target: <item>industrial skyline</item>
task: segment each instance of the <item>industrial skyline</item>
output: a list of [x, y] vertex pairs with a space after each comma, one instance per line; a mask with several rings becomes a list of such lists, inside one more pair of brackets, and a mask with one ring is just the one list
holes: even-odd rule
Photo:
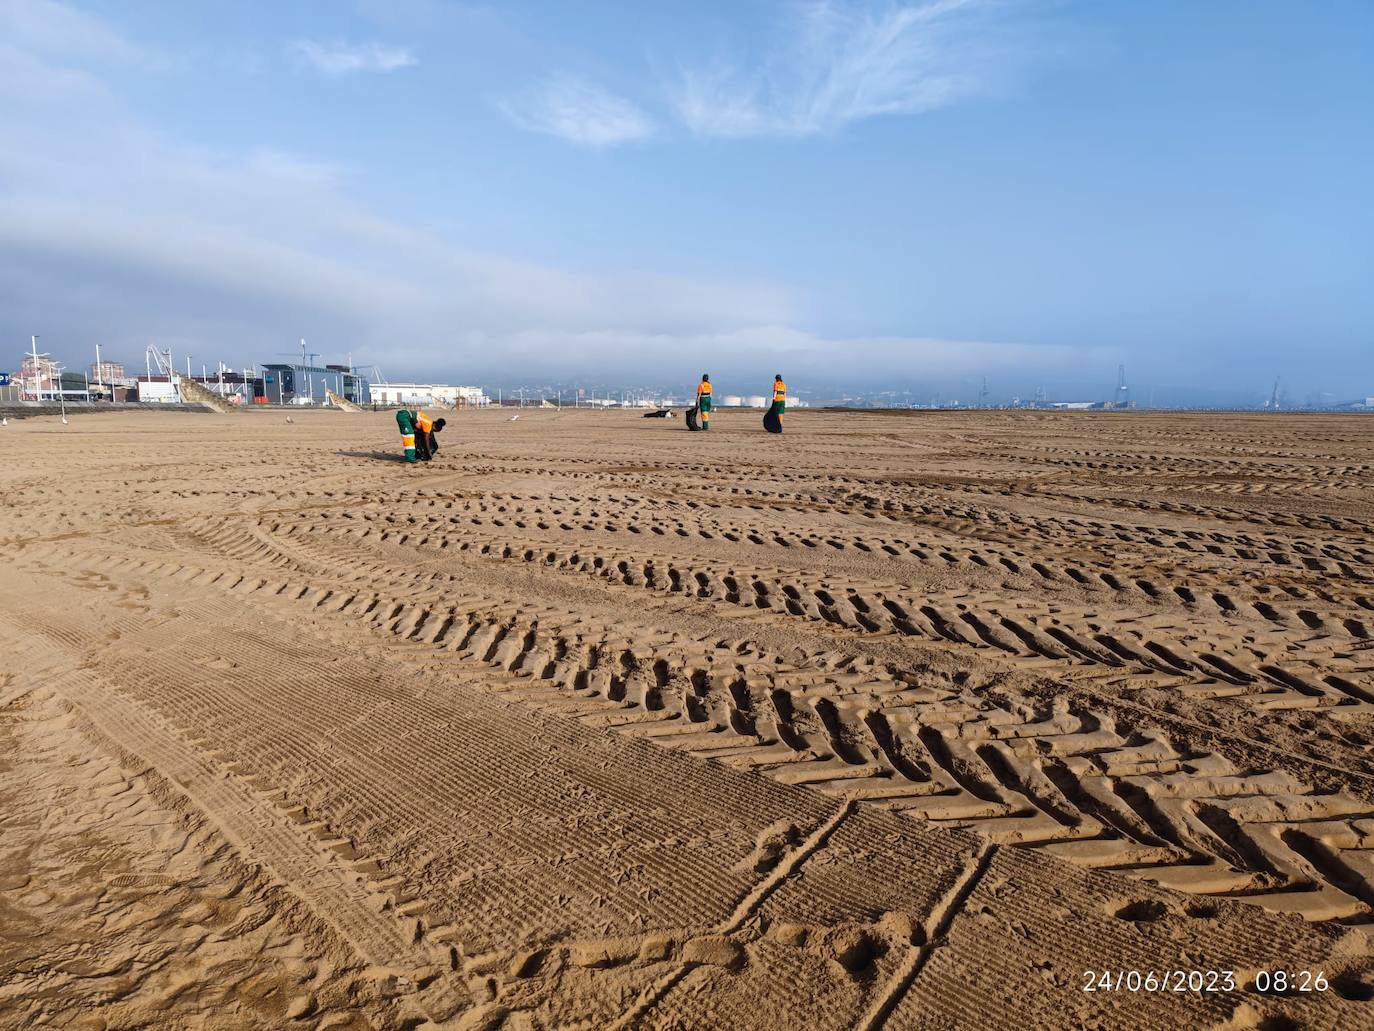
[[[132, 363], [112, 358], [109, 349], [96, 351], [88, 367], [74, 359], [64, 364], [47, 352], [38, 352], [36, 335], [13, 376], [12, 394], [36, 379], [49, 392], [58, 367], [63, 366], [63, 389], [72, 395], [106, 379], [164, 379], [183, 368], [190, 378], [223, 388], [226, 381], [248, 400], [253, 400], [252, 383], [262, 384], [258, 396], [278, 405], [297, 395], [323, 402], [325, 389], [332, 389], [347, 400], [368, 400], [370, 387], [395, 383], [423, 385], [442, 384], [486, 394], [499, 404], [508, 398], [535, 403], [545, 399], [560, 404], [688, 404], [688, 386], [653, 380], [582, 378], [571, 380], [518, 379], [510, 376], [461, 384], [465, 377], [420, 376], [389, 380], [379, 366], [357, 367], [345, 362], [312, 363], [324, 354], [309, 350], [303, 338], [297, 350], [277, 352], [275, 358], [300, 356], [299, 362], [249, 361], [236, 367], [216, 359], [211, 363], [149, 345], [143, 350], [143, 373]], [[859, 408], [1089, 408], [1293, 410], [1374, 409], [1374, 391], [1353, 391], [1348, 395], [1291, 393], [1279, 376], [1264, 395], [1234, 398], [1179, 397], [1177, 391], [1131, 389], [1124, 363], [1118, 363], [1114, 386], [1049, 389], [1045, 387], [990, 386], [988, 376], [966, 381], [962, 392], [899, 383], [880, 390], [845, 390], [824, 382], [796, 380], [792, 391], [800, 405], [847, 406]], [[765, 395], [748, 389], [754, 378], [719, 379], [721, 407], [763, 407]]]

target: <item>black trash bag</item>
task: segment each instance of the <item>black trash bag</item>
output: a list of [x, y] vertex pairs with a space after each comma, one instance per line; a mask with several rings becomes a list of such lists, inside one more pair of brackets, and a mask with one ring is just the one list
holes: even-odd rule
[[686, 415], [686, 421], [688, 430], [692, 431], [696, 431], [700, 429], [698, 422], [698, 410], [695, 406], [687, 410]]
[[772, 405], [765, 413], [763, 417], [763, 425], [766, 431], [773, 433], [782, 433], [782, 424], [780, 414], [778, 413], [776, 405]]

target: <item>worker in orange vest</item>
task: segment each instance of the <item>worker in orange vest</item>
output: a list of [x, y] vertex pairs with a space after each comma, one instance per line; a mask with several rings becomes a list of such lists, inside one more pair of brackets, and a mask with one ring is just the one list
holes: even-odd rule
[[712, 398], [712, 387], [707, 374], [703, 374], [701, 381], [698, 386], [696, 394], [698, 411], [702, 430], [708, 430], [709, 426]]
[[771, 406], [765, 414], [763, 421], [764, 429], [771, 433], [782, 433], [782, 420], [786, 402], [786, 387], [780, 374], [776, 374], [773, 386], [773, 397]]
[[417, 459], [429, 462], [438, 450], [438, 445], [435, 434], [443, 430], [446, 424], [444, 418], [432, 419], [424, 410], [416, 411], [414, 418], [415, 438], [415, 448]]

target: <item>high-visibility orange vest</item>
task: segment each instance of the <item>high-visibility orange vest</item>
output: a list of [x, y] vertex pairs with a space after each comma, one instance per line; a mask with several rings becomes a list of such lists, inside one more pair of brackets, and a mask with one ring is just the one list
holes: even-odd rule
[[433, 420], [424, 411], [419, 411], [415, 420], [416, 427], [427, 434], [433, 429]]
[[781, 401], [785, 402], [786, 398], [786, 390], [785, 383], [780, 380], [775, 380], [773, 395], [773, 400], [776, 402]]
[[712, 393], [712, 385], [708, 382], [701, 382], [697, 388], [697, 396], [699, 397], [703, 395], [710, 396]]

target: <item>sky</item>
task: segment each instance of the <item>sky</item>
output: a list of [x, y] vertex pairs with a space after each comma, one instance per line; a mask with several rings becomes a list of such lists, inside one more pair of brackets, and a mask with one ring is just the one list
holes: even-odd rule
[[16, 365], [30, 338], [75, 369], [101, 349], [140, 368], [149, 342], [213, 367], [277, 360], [305, 340], [325, 360], [377, 366], [386, 377], [494, 384], [555, 380], [687, 387], [706, 371], [722, 392], [763, 393], [777, 371], [803, 396], [882, 388], [958, 398], [986, 382], [995, 399], [1042, 389], [1065, 400], [1109, 397], [1121, 364], [1137, 399], [1229, 403], [1264, 399], [1278, 376], [1290, 397], [1346, 399], [1374, 394], [1374, 2], [1244, 0], [926, 0], [919, 2], [456, 3], [439, 0], [208, 3], [0, 0], [0, 370]]

